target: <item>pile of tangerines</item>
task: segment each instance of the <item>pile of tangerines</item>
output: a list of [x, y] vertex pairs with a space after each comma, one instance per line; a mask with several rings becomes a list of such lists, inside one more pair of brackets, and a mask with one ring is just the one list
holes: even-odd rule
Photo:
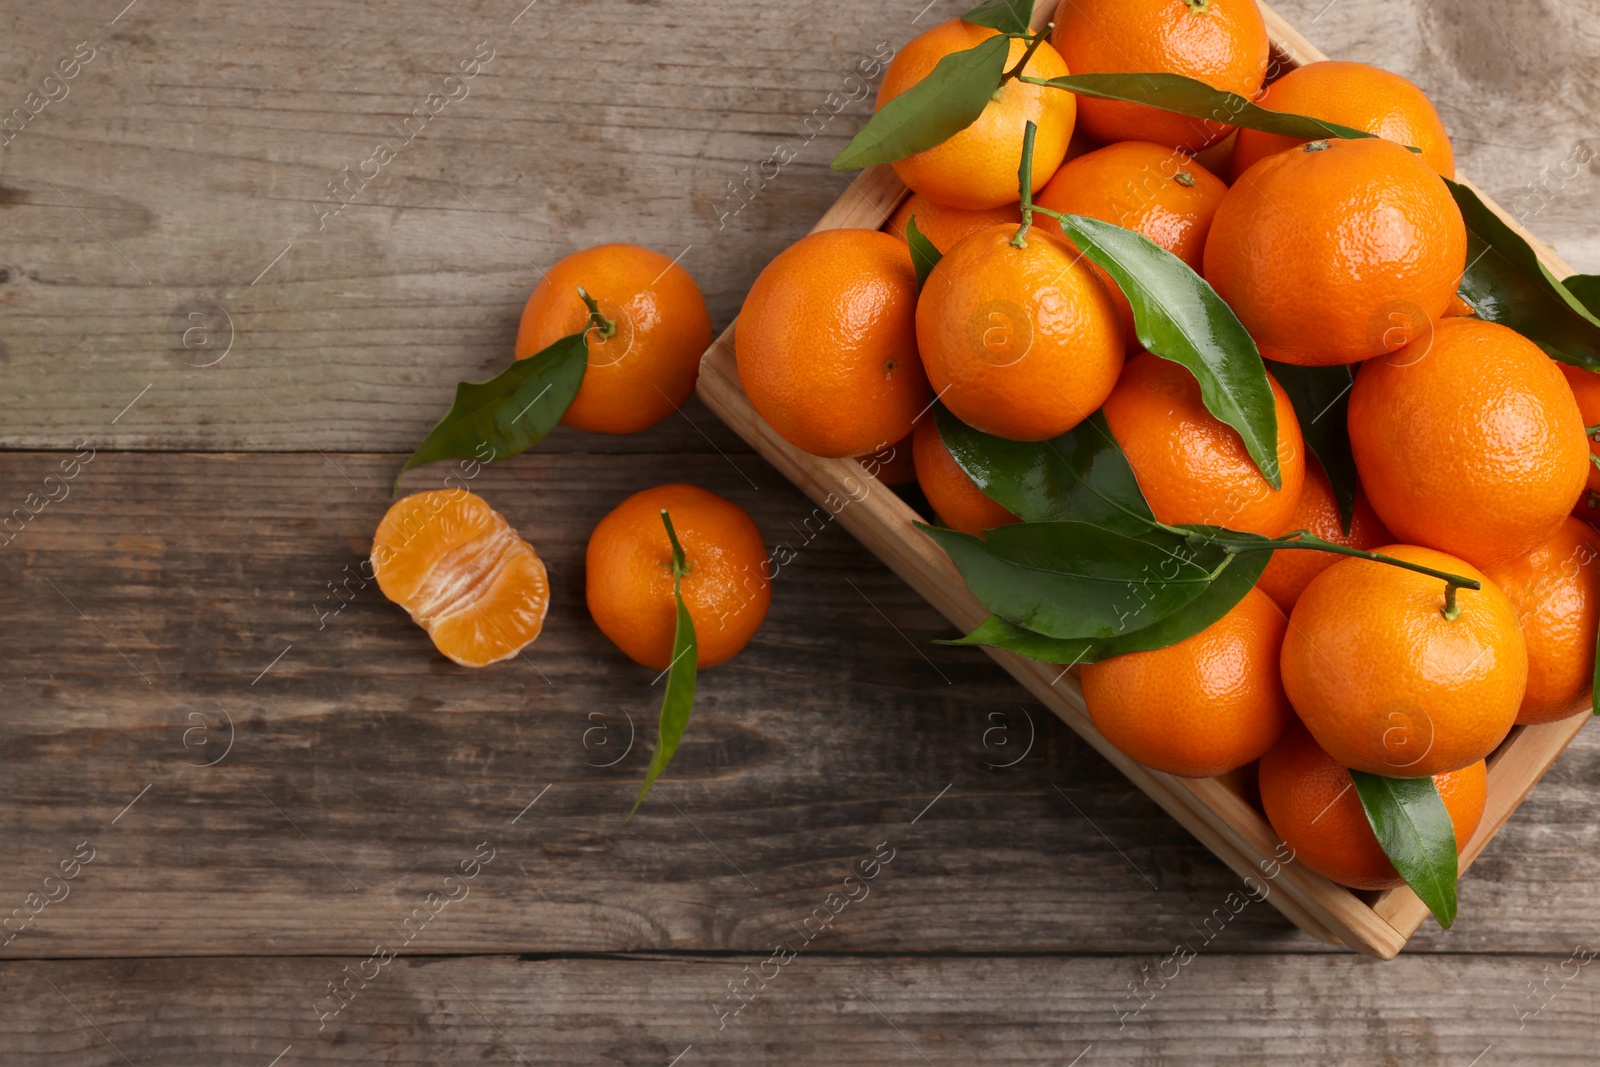
[[[737, 374], [754, 409], [793, 446], [821, 457], [855, 457], [887, 484], [915, 483], [940, 526], [927, 528], [994, 616], [965, 640], [1079, 668], [1086, 706], [1097, 730], [1134, 759], [1174, 775], [1215, 777], [1257, 765], [1262, 809], [1301, 863], [1346, 886], [1370, 889], [1449, 878], [1448, 900], [1423, 893], [1443, 923], [1453, 915], [1456, 856], [1485, 809], [1487, 757], [1514, 727], [1582, 713], [1591, 694], [1600, 603], [1600, 536], [1583, 520], [1600, 501], [1589, 436], [1600, 417], [1600, 366], [1510, 329], [1505, 301], [1471, 300], [1468, 230], [1448, 136], [1428, 98], [1405, 78], [1358, 63], [1316, 62], [1272, 78], [1268, 34], [1256, 0], [1065, 0], [1041, 32], [1024, 0], [993, 0], [912, 40], [886, 69], [875, 116], [835, 166], [890, 162], [911, 192], [883, 230], [819, 230], [780, 253], [755, 280], [736, 325]], [[550, 269], [525, 308], [513, 364], [490, 382], [468, 384], [407, 467], [448, 457], [502, 458], [536, 444], [559, 421], [594, 432], [635, 433], [686, 401], [711, 327], [698, 287], [676, 262], [629, 245], [577, 252]], [[771, 596], [761, 532], [737, 506], [692, 486], [663, 486], [631, 496], [597, 526], [587, 550], [588, 605], [599, 628], [637, 662], [673, 674], [647, 788], [682, 735], [695, 668], [732, 657], [759, 627]], [[407, 496], [384, 518], [373, 549], [378, 582], [455, 661], [474, 667], [516, 655], [542, 628], [549, 590], [538, 556], [485, 501], [459, 487]]]
[[[1584, 712], [1592, 685], [1600, 594], [1600, 537], [1587, 523], [1586, 486], [1597, 486], [1586, 421], [1600, 421], [1600, 375], [1565, 363], [1457, 297], [1469, 257], [1449, 138], [1426, 95], [1402, 77], [1358, 63], [1312, 62], [1270, 82], [1268, 34], [1255, 0], [1062, 0], [1046, 33], [1031, 32], [1007, 3], [992, 3], [921, 34], [887, 68], [874, 119], [840, 162], [888, 161], [911, 191], [884, 231], [817, 231], [782, 252], [755, 281], [736, 326], [739, 377], [755, 409], [794, 446], [824, 457], [913, 455], [915, 479], [944, 529], [929, 529], [994, 617], [967, 640], [1081, 668], [1084, 701], [1097, 730], [1132, 758], [1178, 776], [1224, 775], [1256, 763], [1264, 813], [1304, 865], [1348, 886], [1374, 890], [1402, 883], [1391, 856], [1449, 849], [1448, 875], [1484, 811], [1487, 757], [1514, 727]], [[1324, 121], [1332, 136], [1294, 137], [1206, 117], [1140, 104], [1138, 82], [1072, 78], [1130, 72], [1181, 76], [1266, 109]], [[952, 131], [932, 120], [968, 90], [985, 44], [1001, 37], [979, 112]], [[1405, 842], [1393, 824], [1419, 812], [1436, 839]], [[1240, 418], [1247, 375], [1262, 381], [1256, 415]], [[1266, 425], [1276, 434], [1254, 452], [1241, 429]], [[1146, 239], [1111, 243], [1095, 219]], [[1227, 363], [1194, 356], [1222, 337]], [[1173, 556], [1171, 568], [1149, 566], [1150, 546]]]

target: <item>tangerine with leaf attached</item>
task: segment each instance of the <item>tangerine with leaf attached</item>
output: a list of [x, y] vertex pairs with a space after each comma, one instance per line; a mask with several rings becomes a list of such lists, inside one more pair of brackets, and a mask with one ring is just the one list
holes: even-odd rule
[[663, 671], [670, 667], [677, 619], [672, 546], [660, 513], [669, 512], [689, 569], [681, 578], [680, 591], [695, 629], [697, 666], [702, 669], [725, 662], [746, 646], [765, 618], [771, 599], [769, 560], [760, 530], [748, 514], [736, 504], [697, 486], [670, 484], [640, 491], [623, 501], [596, 525], [586, 549], [586, 597], [589, 610], [600, 630], [628, 656], [644, 666]]
[[[636, 245], [613, 243], [581, 250], [562, 259], [548, 270], [525, 304], [515, 345], [515, 359], [531, 357], [564, 336], [586, 331], [587, 362], [581, 387], [560, 421], [581, 430], [624, 435], [646, 429], [679, 408], [693, 392], [700, 358], [712, 340], [711, 321], [703, 296], [689, 273], [667, 257]], [[594, 299], [610, 330], [590, 325], [590, 310], [579, 294], [580, 287]]]
[[[949, 207], [978, 211], [1018, 202], [1023, 130], [1030, 119], [1039, 126], [1031, 174], [1031, 190], [1038, 190], [1062, 162], [1073, 131], [1077, 105], [1073, 94], [1012, 79], [1004, 81], [976, 121], [936, 146], [892, 162], [894, 171], [909, 188]], [[907, 43], [888, 65], [876, 100], [878, 109], [928, 76], [946, 55], [976, 48], [999, 31], [954, 19], [929, 29]], [[1041, 42], [1021, 73], [1046, 80], [1067, 75], [1067, 66], [1049, 43]], [[1005, 64], [1008, 72], [1019, 63], [1029, 47], [1023, 39], [1012, 38]]]

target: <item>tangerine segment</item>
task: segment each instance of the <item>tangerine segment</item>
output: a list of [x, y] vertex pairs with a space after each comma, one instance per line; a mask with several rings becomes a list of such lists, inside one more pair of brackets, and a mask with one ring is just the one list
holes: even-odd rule
[[1569, 517], [1550, 540], [1524, 557], [1487, 568], [1485, 573], [1503, 590], [1519, 613], [1529, 660], [1528, 687], [1516, 721], [1521, 725], [1551, 722], [1584, 710], [1584, 699], [1591, 689], [1595, 659], [1596, 631], [1600, 621], [1600, 535], [1585, 523]]
[[1061, 238], [1035, 228], [1020, 249], [1011, 244], [1017, 228], [999, 224], [969, 236], [944, 255], [929, 276], [918, 301], [915, 318], [916, 337], [929, 380], [942, 402], [962, 421], [983, 432], [1018, 441], [1041, 441], [1068, 431], [1099, 408], [1115, 384], [1124, 360], [1124, 345], [1113, 301], [1082, 258]]
[[[1275, 832], [1293, 851], [1295, 860], [1332, 881], [1361, 890], [1382, 890], [1404, 884], [1378, 842], [1347, 769], [1326, 753], [1302, 727], [1292, 726], [1260, 762], [1258, 774], [1262, 806]], [[1486, 763], [1481, 760], [1462, 769], [1433, 776], [1451, 820], [1458, 853], [1471, 838], [1482, 819], [1487, 797]]]
[[695, 628], [698, 668], [724, 663], [746, 645], [763, 621], [771, 601], [771, 569], [761, 532], [749, 515], [735, 503], [693, 485], [670, 484], [640, 491], [621, 503], [595, 526], [586, 550], [586, 598], [591, 615], [603, 633], [634, 661], [660, 671], [670, 666], [676, 626], [676, 601], [673, 594], [673, 553], [660, 512], [668, 510], [686, 557], [688, 572], [681, 579], [681, 594]]
[[1531, 552], [1554, 533], [1582, 494], [1590, 467], [1582, 417], [1558, 366], [1537, 346], [1509, 328], [1473, 318], [1451, 318], [1437, 322], [1429, 333], [1392, 355], [1364, 363], [1350, 395], [1348, 425], [1354, 460], [1373, 508], [1398, 538], [1458, 555], [1481, 567]]
[[1380, 139], [1318, 141], [1265, 158], [1243, 174], [1224, 197], [1213, 219], [1204, 254], [1204, 276], [1235, 312], [1267, 358], [1302, 365], [1347, 364], [1392, 351], [1421, 335], [1450, 307], [1466, 263], [1467, 234], [1461, 213], [1440, 176], [1405, 147]]
[[1342, 765], [1380, 775], [1418, 778], [1465, 767], [1489, 755], [1514, 724], [1527, 685], [1529, 660], [1515, 609], [1501, 589], [1464, 561], [1427, 548], [1399, 544], [1377, 550], [1388, 556], [1482, 582], [1481, 590], [1458, 589], [1456, 618], [1446, 618], [1445, 584], [1441, 579], [1374, 561], [1348, 557], [1313, 579], [1294, 607], [1282, 651], [1282, 679], [1291, 704], [1321, 746]]
[[[1269, 110], [1299, 114], [1355, 128], [1419, 150], [1424, 161], [1445, 178], [1455, 178], [1454, 156], [1449, 137], [1431, 101], [1415, 84], [1397, 74], [1363, 63], [1325, 60], [1294, 69], [1267, 87], [1257, 104]], [[1232, 176], [1235, 181], [1252, 165], [1267, 156], [1302, 145], [1305, 140], [1248, 129], [1240, 129], [1232, 160]]]
[[1288, 531], [1305, 482], [1305, 450], [1299, 424], [1288, 396], [1269, 374], [1275, 404], [1281, 489], [1274, 490], [1248, 453], [1239, 434], [1206, 409], [1197, 379], [1185, 367], [1146, 352], [1131, 358], [1102, 409], [1110, 431], [1126, 455], [1136, 479], [1156, 518], [1163, 523], [1212, 525], [1274, 537]]
[[1286, 625], [1282, 611], [1266, 596], [1253, 589], [1223, 617], [1199, 633], [1166, 648], [1120, 655], [1082, 667], [1081, 681], [1086, 708], [1097, 729], [1127, 755], [1155, 769], [1186, 777], [1209, 777], [1225, 773], [1257, 759], [1275, 743], [1291, 715], [1279, 678], [1278, 652]]
[[[1257, 96], [1265, 78], [1271, 45], [1263, 16], [1255, 0], [1065, 0], [1057, 7], [1052, 42], [1075, 74], [1165, 72], [1184, 75], [1252, 100]], [[1195, 152], [1224, 138], [1232, 127], [1220, 121], [1204, 121], [1142, 105], [1084, 97], [1079, 102], [1080, 124], [1089, 135], [1103, 142], [1146, 140]]]
[[[893, 170], [908, 187], [950, 207], [979, 211], [1020, 201], [1019, 175], [1026, 122], [1037, 124], [1030, 192], [1040, 188], [1064, 159], [1076, 118], [1077, 102], [1072, 93], [1007, 79], [974, 122], [935, 147], [892, 162]], [[910, 41], [892, 60], [883, 77], [876, 104], [878, 109], [925, 78], [946, 55], [975, 48], [999, 31], [953, 19], [929, 29]], [[1067, 66], [1051, 45], [1045, 42], [1035, 51], [1023, 73], [1044, 80], [1068, 75]], [[1007, 71], [1020, 61], [1028, 46], [1020, 39], [1011, 39], [1005, 64]]]
[[635, 245], [614, 242], [574, 252], [551, 267], [525, 303], [515, 347], [515, 359], [532, 357], [558, 339], [584, 330], [590, 314], [577, 289], [584, 287], [616, 330], [609, 338], [592, 328], [587, 334], [587, 365], [582, 385], [560, 421], [579, 430], [616, 434], [637, 433], [662, 419], [685, 403], [693, 389], [701, 356], [712, 340], [711, 319], [701, 292], [688, 272], [664, 255]]
[[387, 598], [406, 609], [416, 623], [427, 631], [440, 652], [462, 666], [480, 667], [512, 657], [540, 634], [549, 604], [549, 587], [545, 567], [535, 551], [481, 498], [463, 489], [426, 491], [405, 497], [389, 508], [375, 535], [371, 559], [378, 585]]

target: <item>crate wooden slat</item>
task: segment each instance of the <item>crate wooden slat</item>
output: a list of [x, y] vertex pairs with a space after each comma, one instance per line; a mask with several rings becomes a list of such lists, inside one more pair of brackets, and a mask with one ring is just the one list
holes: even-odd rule
[[[1304, 931], [1373, 956], [1392, 959], [1427, 916], [1426, 908], [1409, 888], [1361, 895], [1331, 882], [1293, 862], [1280, 862], [1276, 835], [1231, 779], [1183, 779], [1147, 768], [1121, 753], [1095, 730], [1086, 713], [1075, 673], [991, 648], [997, 662], [1241, 876], [1266, 889], [1267, 899]], [[822, 506], [959, 629], [967, 631], [989, 614], [967, 589], [949, 557], [913, 525], [920, 517], [891, 490], [877, 482], [856, 460], [818, 458], [792, 447], [757, 415], [739, 385], [734, 354], [735, 321], [703, 356], [697, 391], [708, 407], [806, 494]], [[1462, 852], [1463, 869], [1475, 859], [1589, 717], [1578, 715], [1554, 724], [1516, 728], [1489, 761], [1488, 807], [1478, 830]], [[889, 166], [863, 170], [812, 230], [880, 227], [907, 193]], [[1262, 4], [1278, 65], [1286, 69], [1327, 58], [1266, 4]], [[1525, 236], [1558, 278], [1573, 272], [1479, 191], [1488, 206]], [[1056, 0], [1044, 0], [1036, 6], [1034, 25], [1044, 25]]]

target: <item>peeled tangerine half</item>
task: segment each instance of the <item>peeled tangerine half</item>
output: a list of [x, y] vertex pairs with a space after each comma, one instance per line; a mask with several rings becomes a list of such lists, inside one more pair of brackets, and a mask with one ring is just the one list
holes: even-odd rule
[[514, 656], [540, 634], [548, 606], [549, 588], [545, 568], [535, 551], [483, 499], [463, 489], [425, 491], [405, 497], [390, 508], [376, 531], [371, 559], [378, 584], [385, 597], [404, 608], [429, 635], [440, 652], [460, 665], [479, 668]]

